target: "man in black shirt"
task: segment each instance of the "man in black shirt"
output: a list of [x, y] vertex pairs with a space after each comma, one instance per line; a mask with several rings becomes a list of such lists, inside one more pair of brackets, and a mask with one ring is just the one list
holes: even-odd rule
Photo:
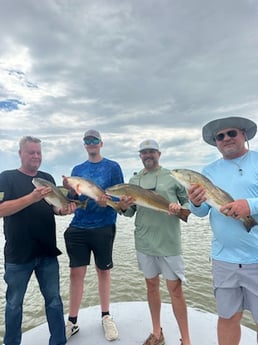
[[4, 345], [17, 345], [21, 344], [22, 309], [24, 296], [31, 276], [34, 271], [38, 281], [40, 289], [45, 301], [45, 307], [50, 333], [49, 345], [66, 345], [65, 327], [63, 313], [63, 306], [60, 294], [59, 279], [59, 267], [57, 256], [61, 254], [56, 245], [56, 227], [54, 214], [64, 215], [72, 213], [76, 207], [74, 203], [70, 203], [67, 208], [60, 209], [47, 203], [44, 198], [51, 191], [51, 187], [34, 187], [31, 180], [35, 177], [43, 178], [55, 184], [54, 178], [50, 174], [38, 170], [42, 160], [41, 141], [34, 137], [27, 136], [20, 140], [19, 154], [21, 162], [20, 169], [3, 171], [0, 175], [0, 217], [4, 217], [4, 233], [6, 242], [4, 248], [5, 270], [4, 278], [7, 285], [5, 316], [5, 328]]

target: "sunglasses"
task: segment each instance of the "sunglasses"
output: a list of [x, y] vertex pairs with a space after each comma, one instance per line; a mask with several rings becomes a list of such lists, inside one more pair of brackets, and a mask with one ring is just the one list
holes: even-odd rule
[[224, 140], [224, 139], [226, 135], [231, 138], [235, 138], [238, 134], [238, 131], [234, 130], [230, 130], [224, 133], [220, 133], [215, 136], [215, 140], [217, 141], [221, 141]]
[[97, 145], [102, 141], [98, 138], [94, 138], [96, 137], [92, 138], [85, 138], [84, 141], [85, 145], [89, 145], [92, 144]]

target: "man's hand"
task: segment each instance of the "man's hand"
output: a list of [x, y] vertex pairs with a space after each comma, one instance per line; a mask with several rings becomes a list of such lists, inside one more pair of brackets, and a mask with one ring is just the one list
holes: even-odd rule
[[201, 205], [201, 203], [205, 202], [206, 200], [205, 194], [205, 190], [202, 186], [197, 184], [193, 184], [187, 191], [189, 200], [191, 201], [193, 205], [197, 207]]
[[250, 216], [250, 209], [247, 200], [243, 199], [238, 199], [240, 200], [235, 200], [234, 202], [228, 203], [224, 205], [220, 208], [220, 212], [221, 212], [226, 215], [229, 216], [233, 217], [235, 219], [239, 219], [243, 217]]
[[55, 209], [55, 213], [62, 216], [74, 213], [77, 207], [77, 206], [75, 202], [72, 202], [68, 203], [67, 207], [64, 207], [60, 209]]
[[178, 203], [170, 203], [169, 206], [169, 214], [172, 215], [178, 215], [180, 211], [181, 207], [182, 206]]
[[41, 200], [45, 197], [52, 191], [51, 187], [47, 187], [41, 186], [40, 187], [36, 187], [31, 193], [31, 196], [33, 203], [37, 202]]
[[122, 195], [120, 198], [119, 205], [119, 206], [122, 211], [126, 211], [129, 207], [135, 204], [135, 199], [131, 196]]

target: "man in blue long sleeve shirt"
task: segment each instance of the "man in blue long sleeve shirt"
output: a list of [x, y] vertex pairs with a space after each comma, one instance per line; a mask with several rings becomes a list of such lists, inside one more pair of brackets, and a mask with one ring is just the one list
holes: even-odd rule
[[205, 202], [205, 191], [201, 186], [193, 185], [189, 188], [188, 193], [190, 201], [190, 210], [199, 217], [203, 217], [209, 214], [211, 226], [213, 232], [212, 247], [212, 262], [213, 284], [219, 318], [218, 323], [218, 339], [219, 345], [239, 345], [241, 336], [240, 323], [244, 309], [250, 310], [258, 327], [258, 226], [254, 226], [248, 234], [239, 218], [252, 215], [258, 221], [258, 152], [249, 150], [248, 141], [256, 135], [257, 127], [253, 121], [240, 117], [229, 117], [212, 121], [204, 126], [202, 132], [204, 141], [211, 145], [216, 146], [221, 153], [222, 157], [204, 168], [202, 173], [216, 185], [230, 194], [235, 201], [224, 205], [219, 212]]

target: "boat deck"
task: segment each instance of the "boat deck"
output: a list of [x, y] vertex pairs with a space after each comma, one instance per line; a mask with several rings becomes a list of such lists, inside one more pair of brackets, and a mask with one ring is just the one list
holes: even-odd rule
[[[110, 310], [118, 328], [119, 334], [119, 338], [112, 344], [135, 345], [141, 345], [151, 332], [151, 321], [147, 302], [120, 302], [111, 304]], [[72, 345], [106, 345], [111, 343], [104, 338], [100, 317], [100, 306], [94, 306], [80, 310], [78, 322], [80, 326], [80, 331], [69, 339], [67, 344]], [[217, 345], [216, 325], [218, 317], [214, 314], [198, 310], [188, 307], [188, 312], [190, 332], [192, 340], [192, 345]], [[172, 313], [170, 304], [162, 303], [161, 316], [163, 331], [167, 345], [173, 345], [180, 344], [179, 340], [180, 336], [174, 315]], [[43, 324], [24, 333], [22, 340], [22, 345], [48, 345], [49, 333], [47, 323]], [[256, 332], [246, 327], [242, 326], [242, 339], [239, 345], [247, 345], [256, 344]]]

